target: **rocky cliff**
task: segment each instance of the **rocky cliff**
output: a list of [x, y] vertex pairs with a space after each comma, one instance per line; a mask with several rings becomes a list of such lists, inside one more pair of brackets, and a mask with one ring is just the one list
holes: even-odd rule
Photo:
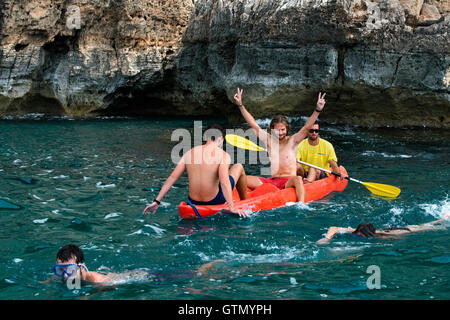
[[239, 116], [231, 101], [237, 86], [244, 88], [244, 102], [251, 112], [260, 117], [281, 113], [292, 115], [308, 115], [312, 110], [319, 90], [326, 91], [327, 105], [321, 119], [366, 125], [395, 126], [411, 125], [450, 128], [450, 4], [448, 0], [207, 0], [134, 1], [130, 0], [29, 1], [7, 0], [0, 9], [0, 115], [40, 112], [74, 115], [113, 114], [159, 114], [224, 115], [232, 119]]
[[[147, 87], [162, 82], [166, 72], [170, 72], [181, 46], [181, 40], [188, 23], [194, 5], [192, 0], [145, 1], [123, 0], [43, 0], [35, 1], [5, 0], [1, 6], [0, 29], [0, 115], [11, 115], [35, 112], [40, 112], [61, 115], [87, 115], [98, 110], [106, 109], [113, 104], [118, 105], [123, 96], [132, 97], [135, 91], [145, 94]], [[146, 107], [152, 109], [162, 106], [149, 103]]]

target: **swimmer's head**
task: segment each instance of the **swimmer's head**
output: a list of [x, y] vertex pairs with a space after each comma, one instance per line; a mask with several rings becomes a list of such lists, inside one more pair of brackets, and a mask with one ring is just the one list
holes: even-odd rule
[[52, 268], [56, 276], [61, 277], [62, 282], [66, 282], [70, 277], [81, 277], [82, 270], [89, 272], [86, 267], [84, 263], [84, 255], [81, 249], [77, 246], [73, 244], [69, 244], [64, 246], [58, 251], [56, 259], [58, 263]]
[[57, 255], [57, 259], [58, 263], [64, 263], [73, 262], [77, 264], [84, 263], [84, 255], [82, 251], [77, 245], [73, 244], [69, 244], [64, 246], [58, 251]]
[[354, 234], [365, 238], [376, 237], [376, 230], [373, 224], [366, 222], [359, 224], [355, 230], [355, 231], [351, 232]]

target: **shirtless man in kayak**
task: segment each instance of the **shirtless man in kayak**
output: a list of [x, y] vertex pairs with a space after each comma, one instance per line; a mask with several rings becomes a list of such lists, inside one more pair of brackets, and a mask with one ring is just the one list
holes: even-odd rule
[[242, 95], [243, 89], [237, 88], [237, 92], [234, 97], [243, 117], [254, 131], [260, 140], [266, 145], [271, 165], [271, 178], [265, 178], [254, 176], [247, 176], [248, 187], [253, 189], [264, 183], [272, 183], [280, 189], [294, 187], [297, 195], [297, 201], [304, 202], [305, 194], [302, 177], [297, 176], [297, 167], [296, 156], [299, 143], [303, 141], [312, 126], [317, 119], [325, 104], [325, 98], [326, 93], [323, 94], [319, 93], [316, 107], [312, 114], [303, 127], [296, 133], [289, 137], [289, 123], [286, 117], [278, 115], [273, 118], [270, 124], [271, 134], [260, 128], [251, 114], [247, 111], [242, 102]]
[[187, 170], [189, 185], [189, 201], [195, 205], [214, 205], [227, 203], [230, 211], [237, 214], [242, 217], [249, 216], [242, 210], [236, 210], [232, 196], [232, 190], [236, 187], [242, 200], [247, 198], [247, 178], [242, 164], [235, 164], [229, 169], [231, 162], [231, 156], [222, 149], [224, 130], [220, 125], [212, 125], [207, 128], [205, 134], [207, 142], [200, 146], [194, 147], [184, 154], [175, 168], [163, 185], [158, 195], [152, 203], [144, 209], [143, 214], [147, 214], [151, 211], [154, 214], [158, 208], [162, 199], [172, 186], [182, 175]]

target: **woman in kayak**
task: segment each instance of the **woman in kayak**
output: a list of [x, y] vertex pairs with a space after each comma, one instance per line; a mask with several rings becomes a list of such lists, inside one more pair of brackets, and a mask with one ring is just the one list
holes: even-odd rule
[[405, 227], [393, 227], [381, 230], [376, 230], [372, 223], [366, 222], [359, 224], [356, 229], [349, 227], [346, 228], [333, 226], [329, 228], [325, 237], [317, 241], [318, 244], [325, 244], [331, 241], [332, 238], [337, 234], [351, 234], [365, 238], [393, 238], [399, 235], [407, 234], [408, 233], [422, 231], [435, 229], [432, 225], [438, 224], [450, 218], [450, 212], [446, 212], [441, 219], [433, 221], [419, 225], [409, 225]]

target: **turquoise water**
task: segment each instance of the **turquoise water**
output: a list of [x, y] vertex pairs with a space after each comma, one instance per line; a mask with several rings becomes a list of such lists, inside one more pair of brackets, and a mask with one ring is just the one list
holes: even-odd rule
[[[248, 220], [224, 214], [195, 221], [181, 221], [176, 206], [187, 197], [187, 177], [182, 177], [164, 199], [156, 215], [141, 216], [142, 209], [154, 198], [174, 166], [170, 159], [171, 148], [178, 143], [171, 141], [171, 132], [177, 128], [193, 128], [193, 120], [153, 120], [122, 118], [108, 118], [92, 120], [44, 119], [38, 116], [22, 119], [0, 120], [0, 232], [2, 245], [0, 249], [0, 299], [316, 299], [449, 299], [450, 250], [449, 245], [449, 222], [436, 230], [408, 235], [396, 240], [362, 240], [343, 235], [338, 236], [328, 245], [322, 246], [315, 244], [331, 225], [354, 227], [361, 222], [370, 221], [378, 228], [424, 223], [438, 218], [450, 208], [448, 185], [449, 177], [450, 132], [424, 129], [369, 129], [330, 123], [322, 124], [321, 136], [334, 144], [340, 163], [345, 166], [351, 176], [363, 181], [384, 183], [400, 187], [403, 191], [397, 199], [389, 201], [375, 197], [360, 184], [350, 182], [346, 190], [324, 200], [306, 204], [299, 204], [254, 214]], [[71, 291], [59, 282], [41, 283], [52, 275], [52, 269], [58, 249], [66, 243], [76, 243], [83, 249], [89, 269], [104, 272], [123, 272], [139, 269], [166, 273], [167, 277], [157, 282], [139, 279], [120, 284], [110, 290], [99, 291], [98, 287], [90, 285]], [[380, 267], [381, 289], [368, 290], [366, 281], [371, 274], [366, 272], [370, 264]], [[217, 259], [221, 259], [207, 275], [200, 276], [190, 273], [202, 265]], [[248, 174], [258, 174], [261, 166], [248, 164], [244, 166]], [[303, 120], [298, 118], [292, 125], [299, 129]]]

